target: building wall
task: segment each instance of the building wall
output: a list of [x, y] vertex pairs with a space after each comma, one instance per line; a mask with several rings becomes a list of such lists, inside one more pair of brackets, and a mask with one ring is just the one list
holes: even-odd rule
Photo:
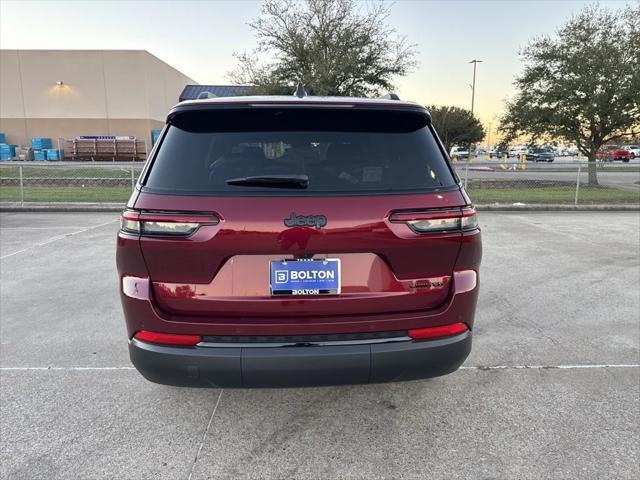
[[[194, 81], [146, 51], [89, 50], [83, 51], [51, 50], [0, 50], [0, 131], [5, 132], [9, 143], [28, 144], [31, 137], [51, 137], [55, 141], [61, 137], [74, 137], [78, 135], [131, 135], [149, 140], [151, 129], [161, 128], [167, 112], [176, 102], [185, 85]], [[55, 85], [61, 80], [64, 85]]]

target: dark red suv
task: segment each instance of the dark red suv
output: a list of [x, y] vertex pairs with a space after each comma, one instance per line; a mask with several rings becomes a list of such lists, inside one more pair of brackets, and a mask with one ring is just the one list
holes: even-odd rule
[[249, 387], [323, 385], [395, 381], [439, 376], [455, 371], [470, 353], [481, 253], [481, 237], [474, 208], [455, 175], [424, 106], [396, 100], [307, 97], [224, 97], [183, 102], [174, 107], [124, 213], [118, 238], [117, 263], [132, 362], [142, 375], [153, 382], [185, 386]]

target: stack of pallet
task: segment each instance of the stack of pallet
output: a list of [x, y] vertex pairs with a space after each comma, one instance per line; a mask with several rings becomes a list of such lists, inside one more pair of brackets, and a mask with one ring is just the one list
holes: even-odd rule
[[65, 160], [91, 161], [144, 161], [146, 158], [146, 142], [135, 137], [123, 136], [82, 136], [72, 139], [62, 139]]
[[52, 148], [52, 142], [51, 138], [35, 137], [31, 139], [31, 147], [33, 151], [33, 159], [38, 161], [42, 161], [46, 160], [51, 161], [57, 161], [61, 159], [60, 150]]

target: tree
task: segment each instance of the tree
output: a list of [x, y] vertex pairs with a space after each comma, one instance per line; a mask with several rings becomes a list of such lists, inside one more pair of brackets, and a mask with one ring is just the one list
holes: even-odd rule
[[576, 144], [581, 153], [589, 159], [589, 184], [597, 185], [596, 153], [602, 145], [640, 133], [640, 29], [640, 5], [612, 12], [597, 5], [590, 6], [571, 18], [553, 37], [545, 36], [534, 39], [520, 54], [525, 64], [523, 72], [515, 79], [516, 95], [507, 105], [506, 112], [501, 120], [501, 130], [511, 139], [522, 136], [558, 138]]
[[[407, 43], [407, 39], [385, 24], [390, 10], [381, 1], [364, 10], [352, 0], [265, 0], [260, 17], [249, 24], [257, 37], [258, 45], [252, 53], [234, 54], [239, 62], [238, 68], [230, 74], [231, 80], [238, 83], [255, 85], [257, 94], [291, 94], [297, 82], [302, 80], [308, 92], [317, 95], [375, 96], [392, 91], [394, 78], [408, 74], [415, 66], [415, 46]], [[273, 59], [266, 62], [260, 60], [266, 58]]]
[[453, 106], [437, 106], [433, 105], [428, 107], [431, 116], [433, 125], [448, 152], [450, 151], [452, 146], [456, 144], [460, 144], [465, 145], [481, 141], [485, 136], [485, 132], [483, 127], [479, 120], [468, 110]]

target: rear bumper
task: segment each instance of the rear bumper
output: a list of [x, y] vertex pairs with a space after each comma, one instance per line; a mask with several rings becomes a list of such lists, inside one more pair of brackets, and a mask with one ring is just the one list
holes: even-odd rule
[[291, 387], [374, 383], [420, 379], [444, 375], [457, 370], [471, 352], [472, 334], [468, 331], [460, 335], [428, 341], [409, 341], [328, 346], [254, 347], [170, 347], [151, 344], [132, 339], [129, 344], [131, 361], [143, 376], [153, 382], [167, 385], [197, 387], [251, 388], [258, 387]]

